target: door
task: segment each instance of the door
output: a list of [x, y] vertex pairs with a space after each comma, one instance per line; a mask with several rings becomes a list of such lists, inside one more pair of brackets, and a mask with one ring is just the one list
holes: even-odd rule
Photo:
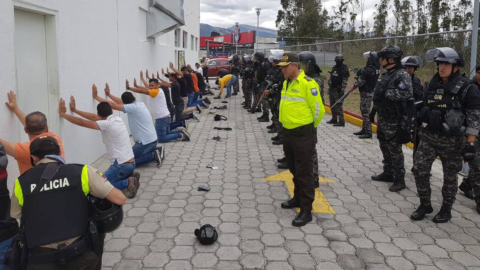
[[211, 77], [216, 77], [219, 68], [218, 67], [218, 60], [210, 60], [208, 63], [209, 68], [208, 71], [208, 76]]
[[[17, 80], [17, 98], [19, 107], [27, 114], [36, 111], [40, 111], [48, 116], [49, 106], [47, 54], [47, 45], [45, 15], [15, 9], [15, 53]], [[23, 141], [28, 140], [28, 137], [23, 131], [21, 137]]]

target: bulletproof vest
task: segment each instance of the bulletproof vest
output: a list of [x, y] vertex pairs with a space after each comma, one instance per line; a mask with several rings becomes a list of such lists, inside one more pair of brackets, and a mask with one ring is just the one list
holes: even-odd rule
[[32, 194], [44, 171], [48, 164], [39, 164], [28, 171], [18, 178], [23, 193], [22, 224], [25, 229], [26, 241], [29, 248], [34, 248], [49, 244], [58, 242], [81, 236], [86, 234], [89, 220], [88, 203], [87, 197], [83, 191], [81, 178], [84, 165], [71, 164], [65, 165], [61, 165], [58, 171], [52, 180], [46, 182], [37, 194]]
[[386, 90], [391, 88], [395, 88], [393, 79], [395, 76], [396, 72], [397, 72], [402, 69], [394, 69], [390, 71], [382, 74], [377, 81], [374, 90], [374, 98], [373, 96], [374, 107], [381, 108], [386, 108], [390, 109], [395, 107], [396, 104], [391, 100], [386, 98], [385, 97]]
[[285, 80], [283, 72], [280, 70], [276, 70], [276, 71], [273, 76], [273, 81], [274, 79], [273, 83], [275, 84], [279, 84], [283, 85], [283, 81]]
[[458, 76], [447, 84], [440, 84], [440, 79], [437, 74], [431, 82], [424, 97], [424, 105], [418, 114], [418, 119], [426, 125], [422, 125], [432, 132], [457, 135], [462, 133], [465, 129], [463, 125], [465, 121], [465, 109], [462, 103], [463, 97], [461, 96], [466, 94], [466, 89], [471, 82], [466, 77]]
[[231, 73], [237, 76], [238, 76], [238, 75], [240, 71], [240, 67], [238, 61], [234, 63], [233, 62], [232, 70], [231, 68]]
[[268, 72], [270, 68], [270, 64], [267, 59], [262, 62], [260, 62], [258, 67], [256, 71], [257, 71], [257, 81], [260, 82], [264, 81], [266, 79], [267, 73]]
[[252, 65], [248, 64], [250, 65], [247, 65], [244, 69], [244, 73], [245, 79], [252, 79], [254, 76], [254, 70], [252, 66]]
[[364, 86], [360, 87], [360, 91], [365, 91], [372, 92], [375, 88], [377, 82], [380, 75], [380, 69], [378, 69], [374, 66], [372, 66], [374, 65], [365, 67], [373, 70], [373, 75], [364, 76], [366, 82]]
[[339, 66], [335, 65], [332, 69], [330, 79], [332, 88], [333, 87], [341, 86], [343, 82], [344, 72], [345, 69], [347, 69], [347, 66], [342, 64], [343, 65]]
[[419, 78], [415, 76], [412, 76], [413, 98], [414, 96], [415, 101], [419, 101], [423, 100], [424, 91], [423, 87]]

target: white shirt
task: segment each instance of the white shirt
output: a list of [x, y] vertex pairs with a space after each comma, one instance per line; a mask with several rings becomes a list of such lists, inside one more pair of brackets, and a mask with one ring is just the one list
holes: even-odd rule
[[203, 70], [201, 66], [197, 69], [197, 71], [198, 73], [203, 74]]
[[134, 142], [139, 143], [146, 145], [157, 141], [157, 136], [150, 112], [144, 103], [137, 100], [130, 104], [122, 104], [123, 112], [128, 114], [128, 120], [130, 128]]
[[154, 107], [152, 111], [152, 115], [154, 119], [159, 119], [164, 118], [168, 116], [170, 116], [170, 112], [169, 112], [164, 91], [161, 89], [151, 89], [149, 90], [149, 94], [153, 99], [153, 104], [152, 104]]
[[105, 145], [107, 153], [113, 160], [117, 160], [117, 163], [122, 164], [134, 158], [133, 150], [132, 149], [128, 132], [125, 124], [121, 118], [117, 116], [111, 115], [105, 120], [100, 120], [96, 122], [99, 127], [102, 134], [102, 138]]

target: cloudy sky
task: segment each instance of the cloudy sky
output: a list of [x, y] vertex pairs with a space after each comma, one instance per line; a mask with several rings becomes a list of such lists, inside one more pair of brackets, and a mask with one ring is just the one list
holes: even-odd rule
[[[201, 16], [201, 22], [204, 23], [219, 27], [229, 27], [234, 25], [237, 21], [243, 24], [256, 25], [257, 21], [257, 17], [255, 12], [255, 8], [258, 7], [262, 9], [260, 16], [260, 26], [268, 28], [275, 29], [275, 21], [279, 9], [281, 9], [280, 0], [200, 0]], [[380, 0], [365, 0], [365, 7], [364, 18], [368, 18], [370, 21], [370, 25], [373, 25], [373, 13], [375, 10], [375, 4]], [[332, 8], [336, 5], [338, 5], [338, 0], [322, 0], [322, 4], [330, 14], [333, 14]], [[360, 16], [359, 14], [357, 21], [358, 23], [360, 20]]]

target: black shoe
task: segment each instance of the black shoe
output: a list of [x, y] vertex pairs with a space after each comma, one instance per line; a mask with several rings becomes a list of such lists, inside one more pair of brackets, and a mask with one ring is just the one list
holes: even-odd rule
[[272, 129], [276, 126], [275, 125], [273, 122], [271, 125], [267, 126], [267, 129]]
[[394, 181], [393, 185], [389, 187], [389, 191], [393, 192], [397, 192], [402, 190], [406, 188], [405, 182], [403, 178], [402, 180], [396, 181]]
[[381, 174], [372, 176], [371, 179], [374, 181], [389, 182], [393, 182], [393, 176], [382, 172]]
[[283, 141], [281, 140], [276, 140], [271, 143], [274, 145], [283, 145]]
[[286, 209], [290, 209], [300, 207], [300, 200], [298, 200], [294, 198], [291, 199], [282, 203], [281, 204], [281, 208]]
[[264, 113], [259, 117], [257, 117], [257, 120], [259, 120], [265, 117], [265, 113]]
[[206, 97], [202, 100], [209, 105], [211, 104], [211, 101], [207, 98], [209, 97]]
[[451, 212], [451, 206], [449, 206], [443, 205], [441, 209], [437, 215], [432, 219], [433, 222], [438, 223], [445, 223], [449, 221], [452, 217]]
[[256, 112], [257, 111], [253, 108], [252, 108], [248, 111], [252, 114], [255, 114]]
[[280, 140], [280, 139], [279, 135], [276, 136], [271, 138], [272, 141]]
[[275, 128], [271, 129], [268, 131], [268, 133], [273, 134], [273, 133], [277, 133], [277, 129]]
[[361, 139], [368, 139], [372, 138], [372, 134], [361, 134], [363, 135], [359, 135], [358, 138]]
[[473, 200], [474, 198], [472, 187], [465, 181], [468, 181], [467, 178], [464, 178], [463, 182], [460, 184], [459, 189], [460, 190], [464, 193], [465, 197], [466, 197]]
[[250, 110], [252, 108], [249, 106], [243, 106], [244, 109]]
[[277, 168], [280, 169], [288, 169], [288, 164], [286, 163], [279, 163], [278, 165], [277, 163]]
[[161, 167], [162, 163], [161, 155], [160, 151], [156, 149], [155, 151], [154, 149], [154, 159], [157, 164], [157, 168]]
[[338, 122], [337, 119], [333, 118], [331, 120], [326, 123], [329, 124], [334, 124]]
[[345, 122], [336, 122], [338, 123], [333, 123], [333, 127], [334, 126], [344, 127], [345, 126]]
[[262, 112], [261, 108], [257, 108], [255, 112]]
[[312, 221], [312, 216], [311, 211], [301, 211], [294, 219], [292, 222], [292, 226], [299, 227], [303, 226]]
[[421, 204], [420, 205], [411, 215], [411, 219], [416, 221], [424, 219], [425, 215], [433, 212], [433, 209], [431, 205]]
[[287, 161], [286, 157], [284, 157], [280, 159], [277, 159], [277, 162], [280, 163], [286, 163]]
[[[319, 188], [319, 181], [317, 180], [318, 181], [314, 181], [314, 186], [315, 188]], [[315, 178], [318, 179], [318, 178], [319, 177]]]
[[258, 120], [259, 122], [263, 122], [267, 123], [270, 122], [268, 115], [264, 115], [266, 116], [259, 119]]
[[241, 105], [245, 105], [245, 102], [242, 102]]
[[361, 135], [365, 134], [365, 130], [363, 128], [361, 131], [353, 133], [353, 134], [359, 136], [357, 135]]
[[477, 213], [479, 213], [480, 215], [480, 197], [479, 197], [475, 199], [477, 206], [476, 204], [476, 209]]
[[238, 94], [237, 93], [233, 93], [232, 96], [237, 96]]

